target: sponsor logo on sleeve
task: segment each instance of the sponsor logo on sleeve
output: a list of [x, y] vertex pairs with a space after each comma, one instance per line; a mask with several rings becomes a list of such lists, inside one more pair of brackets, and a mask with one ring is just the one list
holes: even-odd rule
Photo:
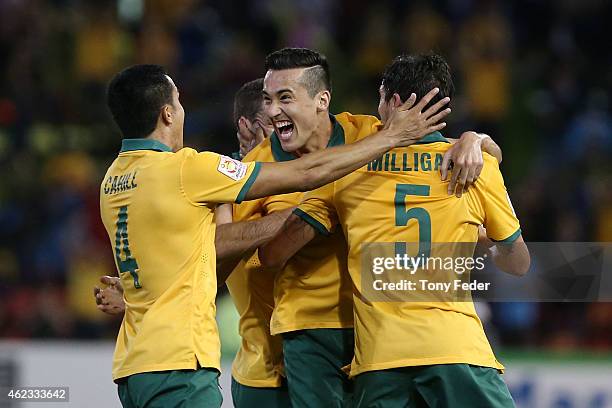
[[220, 156], [219, 164], [217, 170], [221, 173], [230, 178], [236, 181], [241, 180], [246, 175], [248, 167], [245, 163], [232, 159], [226, 156]]

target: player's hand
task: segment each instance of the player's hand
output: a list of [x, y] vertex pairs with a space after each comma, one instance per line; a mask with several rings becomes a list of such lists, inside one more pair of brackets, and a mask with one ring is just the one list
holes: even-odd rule
[[415, 104], [416, 99], [416, 95], [413, 93], [404, 104], [400, 106], [392, 112], [385, 125], [385, 129], [392, 131], [397, 131], [398, 133], [393, 132], [394, 142], [396, 147], [412, 145], [424, 136], [435, 131], [443, 129], [447, 124], [440, 121], [451, 112], [450, 108], [443, 109], [450, 101], [450, 97], [445, 97], [433, 105], [423, 112], [424, 107], [439, 93], [439, 88], [434, 88], [423, 97], [419, 102]]
[[489, 238], [488, 238], [486, 230], [482, 224], [478, 228], [478, 239], [477, 243], [480, 244], [484, 245], [488, 248], [494, 245], [493, 241]]
[[248, 119], [241, 117], [238, 121], [238, 125], [237, 138], [239, 142], [240, 152], [241, 159], [242, 158], [255, 147], [260, 143], [261, 143], [266, 136], [266, 129], [260, 124], [261, 120], [257, 120], [253, 125]]
[[262, 112], [256, 113], [255, 125], [259, 127], [262, 132], [258, 134], [257, 145], [266, 138], [270, 137], [274, 131], [274, 127], [269, 117]]
[[105, 285], [108, 286], [112, 286], [116, 288], [120, 293], [123, 293], [123, 289], [120, 278], [119, 277], [107, 276], [103, 276], [101, 277], [100, 278], [100, 282]]
[[491, 257], [491, 249], [496, 244], [489, 238], [488, 238], [486, 230], [482, 224], [478, 228], [478, 238], [476, 247], [474, 252], [474, 256], [480, 256]]
[[448, 186], [448, 194], [455, 194], [459, 197], [476, 181], [482, 171], [484, 162], [481, 148], [483, 137], [476, 132], [470, 131], [462, 134], [459, 140], [448, 149], [443, 158], [441, 169], [441, 177], [443, 181], [447, 180], [449, 170], [452, 167], [450, 182]]
[[254, 136], [250, 130], [246, 122], [245, 118], [241, 117], [238, 121], [238, 129], [236, 134], [239, 144], [239, 150], [240, 158], [243, 158], [250, 150]]
[[116, 277], [104, 276], [100, 278], [100, 282], [108, 286], [103, 289], [96, 287], [94, 289], [94, 294], [98, 310], [111, 315], [121, 314], [125, 312], [125, 305], [123, 297], [123, 289], [120, 282], [120, 279]]

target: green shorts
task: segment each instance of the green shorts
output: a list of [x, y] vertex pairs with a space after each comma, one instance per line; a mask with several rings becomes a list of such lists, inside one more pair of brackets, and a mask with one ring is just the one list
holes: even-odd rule
[[233, 402], [235, 408], [292, 408], [286, 383], [279, 387], [253, 387], [244, 385], [239, 383], [232, 377], [231, 391]]
[[206, 368], [200, 368], [196, 370], [178, 370], [142, 373], [129, 376], [118, 381], [118, 392], [123, 408], [171, 408], [175, 407], [188, 408], [221, 408], [222, 398], [218, 381], [219, 373], [216, 369]]
[[283, 344], [284, 362], [291, 401], [293, 408], [332, 407], [351, 407], [353, 385], [341, 368], [351, 363], [354, 351], [354, 333], [352, 328], [348, 329], [312, 329], [283, 333]]
[[472, 407], [504, 408], [509, 407], [514, 407], [514, 402], [505, 383], [496, 369], [462, 364], [437, 365], [397, 368], [385, 370], [366, 372], [355, 376], [355, 394], [354, 403], [355, 407], [379, 408], [414, 407], [451, 407], [455, 408]]

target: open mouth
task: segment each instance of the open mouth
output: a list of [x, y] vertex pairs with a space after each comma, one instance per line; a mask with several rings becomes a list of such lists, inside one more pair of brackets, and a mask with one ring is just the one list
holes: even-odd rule
[[292, 122], [288, 121], [280, 121], [275, 123], [276, 129], [277, 129], [278, 137], [283, 141], [288, 141], [291, 137], [293, 134], [294, 129], [294, 125]]

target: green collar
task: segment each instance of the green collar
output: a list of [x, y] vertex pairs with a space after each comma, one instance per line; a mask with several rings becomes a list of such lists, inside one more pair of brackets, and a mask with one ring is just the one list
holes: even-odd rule
[[[279, 162], [286, 161], [294, 160], [296, 157], [290, 153], [286, 152], [283, 150], [279, 139], [275, 131], [270, 137], [271, 141], [271, 147], [272, 151], [275, 161]], [[330, 119], [333, 125], [332, 134], [328, 142], [327, 147], [331, 147], [336, 146], [343, 145], [345, 142], [344, 130], [333, 115], [329, 114]]]
[[441, 133], [437, 131], [434, 132], [429, 134], [425, 136], [415, 144], [426, 144], [430, 143], [441, 142], [450, 143], [447, 139], [443, 137]]
[[162, 152], [171, 152], [172, 150], [170, 147], [156, 140], [150, 139], [138, 138], [140, 139], [123, 139], [121, 148], [120, 153], [131, 151], [140, 150], [150, 150]]

